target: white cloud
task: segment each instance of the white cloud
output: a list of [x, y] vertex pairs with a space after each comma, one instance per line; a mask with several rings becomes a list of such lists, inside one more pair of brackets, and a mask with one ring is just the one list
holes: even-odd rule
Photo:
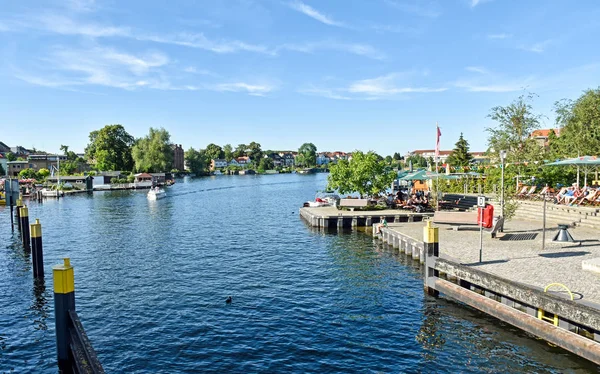
[[424, 1], [418, 0], [384, 0], [387, 4], [403, 12], [412, 14], [423, 17], [432, 18], [437, 18], [442, 14], [437, 3], [437, 2], [425, 0]]
[[213, 76], [217, 76], [217, 74], [205, 69], [197, 69], [196, 67], [192, 66], [188, 66], [184, 68], [183, 71], [187, 73], [201, 75]]
[[489, 71], [486, 69], [482, 67], [474, 66], [469, 66], [465, 68], [465, 70], [476, 73], [483, 74], [489, 74]]
[[201, 33], [181, 33], [174, 36], [163, 36], [144, 34], [133, 35], [133, 38], [142, 41], [149, 41], [164, 44], [169, 44], [208, 50], [213, 52], [222, 54], [243, 51], [253, 52], [267, 54], [274, 54], [268, 47], [261, 45], [256, 45], [234, 40], [233, 41], [225, 40], [216, 41], [211, 40]]
[[288, 50], [306, 53], [313, 53], [319, 50], [334, 50], [353, 54], [379, 60], [384, 59], [385, 55], [370, 45], [353, 43], [343, 43], [332, 41], [323, 41], [319, 42], [311, 42], [300, 44], [285, 44], [277, 48], [276, 51], [283, 50]]
[[523, 45], [519, 47], [520, 49], [536, 53], [540, 53], [544, 52], [546, 48], [554, 42], [554, 40], [550, 39], [544, 41], [536, 43], [532, 45]]
[[504, 39], [511, 38], [512, 36], [512, 34], [503, 33], [499, 33], [497, 34], [489, 34], [486, 36], [490, 39]]
[[442, 92], [447, 90], [447, 88], [412, 87], [408, 86], [400, 86], [396, 83], [400, 75], [397, 73], [393, 73], [385, 76], [381, 76], [376, 78], [360, 80], [353, 83], [349, 86], [348, 91], [354, 93], [359, 93], [374, 96], [386, 96], [407, 93], [419, 93]]
[[251, 95], [258, 96], [263, 96], [268, 93], [274, 90], [275, 88], [274, 86], [265, 84], [250, 84], [243, 82], [237, 82], [233, 83], [223, 83], [205, 87], [220, 92], [246, 92]]
[[299, 93], [307, 95], [323, 97], [331, 99], [340, 100], [352, 100], [356, 99], [342, 94], [333, 89], [321, 88], [311, 86], [311, 87], [303, 89], [298, 90]]
[[480, 2], [480, 0], [471, 0], [471, 2], [470, 6], [473, 7], [477, 6]]
[[288, 4], [291, 8], [312, 18], [318, 21], [327, 25], [341, 27], [345, 24], [336, 21], [313, 8], [299, 0], [296, 0]]

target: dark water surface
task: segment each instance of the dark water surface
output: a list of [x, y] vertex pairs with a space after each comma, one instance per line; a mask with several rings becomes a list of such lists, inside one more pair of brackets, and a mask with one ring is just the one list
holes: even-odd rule
[[[56, 372], [51, 266], [62, 262], [61, 258], [68, 255], [75, 267], [76, 301], [79, 314], [107, 373], [247, 372], [345, 372], [436, 373], [445, 372], [484, 373], [527, 372], [554, 373], [594, 371], [595, 366], [475, 311], [441, 299], [424, 296], [419, 268], [362, 233], [320, 233], [309, 228], [298, 217], [298, 207], [326, 184], [324, 175], [278, 175], [274, 176], [240, 176], [182, 180], [169, 190], [167, 199], [149, 203], [144, 192], [105, 192], [29, 204], [31, 219], [40, 218], [43, 226], [46, 274], [45, 289], [33, 285], [30, 259], [24, 255], [16, 234], [11, 236], [8, 209], [0, 208], [0, 372]], [[231, 306], [224, 303], [228, 295], [234, 296]]]

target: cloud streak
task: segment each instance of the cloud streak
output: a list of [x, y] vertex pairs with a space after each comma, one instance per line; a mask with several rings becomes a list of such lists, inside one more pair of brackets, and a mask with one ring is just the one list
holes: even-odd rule
[[511, 38], [512, 36], [512, 34], [502, 33], [498, 33], [496, 34], [489, 34], [486, 36], [490, 39], [504, 39]]
[[401, 1], [397, 0], [384, 0], [386, 4], [401, 11], [405, 13], [413, 14], [419, 16], [429, 18], [435, 18], [439, 17], [442, 13], [439, 9], [439, 5], [433, 1], [405, 0]]
[[313, 8], [299, 0], [289, 3], [290, 8], [316, 20], [324, 24], [331, 26], [343, 27], [345, 26], [343, 23], [336, 21]]

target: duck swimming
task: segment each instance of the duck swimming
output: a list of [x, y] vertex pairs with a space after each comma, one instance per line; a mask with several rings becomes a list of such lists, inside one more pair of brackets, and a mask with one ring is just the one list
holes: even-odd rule
[[232, 302], [232, 298], [230, 295], [226, 300], [226, 304], [231, 304]]

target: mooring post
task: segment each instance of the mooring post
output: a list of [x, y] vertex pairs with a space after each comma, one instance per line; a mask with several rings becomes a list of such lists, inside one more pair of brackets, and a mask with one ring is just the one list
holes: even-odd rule
[[33, 274], [34, 278], [44, 278], [43, 250], [42, 241], [42, 227], [38, 218], [34, 223], [30, 225], [31, 239], [32, 252]]
[[26, 251], [30, 251], [30, 238], [28, 210], [27, 206], [23, 206], [20, 210], [21, 230], [21, 234], [22, 242], [23, 246]]
[[69, 362], [69, 347], [70, 343], [69, 334], [69, 310], [75, 310], [74, 277], [74, 270], [69, 258], [64, 258], [64, 265], [57, 265], [53, 267], [54, 292], [54, 300], [57, 350], [58, 364], [60, 369], [64, 371], [70, 367]]
[[21, 227], [20, 210], [23, 206], [23, 203], [21, 199], [17, 199], [15, 214], [15, 219], [17, 222], [19, 232], [21, 232]]
[[424, 277], [425, 281], [424, 288], [427, 293], [433, 296], [439, 296], [439, 291], [435, 290], [435, 279], [439, 276], [439, 272], [435, 270], [436, 260], [439, 255], [439, 229], [433, 226], [431, 220], [428, 220], [426, 225], [423, 230], [424, 241], [425, 269]]

